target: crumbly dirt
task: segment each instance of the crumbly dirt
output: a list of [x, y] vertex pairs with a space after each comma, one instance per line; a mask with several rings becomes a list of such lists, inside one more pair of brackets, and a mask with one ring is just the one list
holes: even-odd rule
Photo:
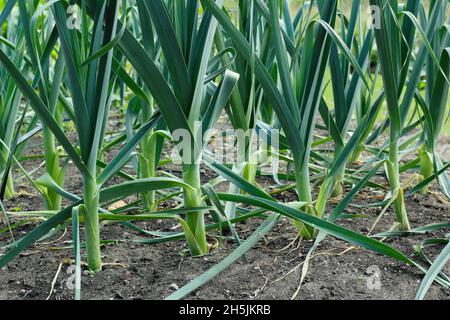
[[[303, 261], [312, 243], [307, 241], [293, 241], [297, 233], [289, 220], [281, 219], [274, 229], [259, 244], [249, 251], [244, 260], [234, 264], [212, 281], [190, 295], [186, 299], [223, 299], [228, 300], [291, 299], [298, 290], [295, 299], [377, 300], [382, 299], [413, 299], [422, 278], [418, 270], [389, 258], [351, 245], [343, 241], [329, 237], [322, 243], [311, 260], [307, 276], [300, 289], [299, 284]], [[233, 240], [223, 239], [221, 246], [203, 258], [191, 258], [186, 252], [185, 241], [148, 245], [132, 243], [128, 240], [145, 237], [119, 224], [102, 225], [101, 235], [103, 240], [118, 240], [122, 241], [102, 247], [103, 260], [106, 264], [102, 272], [92, 276], [85, 271], [82, 278], [82, 299], [163, 299], [227, 256], [235, 247]], [[70, 289], [73, 282], [72, 263], [73, 253], [70, 247], [71, 227], [63, 231], [24, 252], [0, 271], [0, 299], [49, 299], [59, 300], [72, 299], [74, 292]], [[440, 195], [435, 185], [431, 195], [417, 195], [406, 202], [412, 226], [417, 227], [449, 220], [449, 205]], [[24, 181], [17, 183], [18, 197], [5, 203], [8, 211], [29, 211], [43, 209], [41, 197]], [[338, 220], [337, 224], [367, 235], [381, 209], [362, 209], [352, 204], [346, 212], [350, 214], [364, 214], [362, 218]], [[443, 230], [430, 234], [390, 239], [385, 242], [425, 265], [424, 261], [414, 254], [414, 246], [419, 244], [425, 239], [443, 237], [450, 230]], [[69, 166], [65, 188], [79, 195], [81, 188], [81, 180], [74, 170]], [[261, 223], [262, 219], [255, 219], [237, 225], [237, 231], [242, 239], [247, 238]], [[137, 224], [147, 230], [170, 231], [178, 226], [164, 220]], [[364, 189], [353, 204], [364, 205], [380, 201], [380, 195], [369, 189]], [[434, 284], [426, 298], [436, 300], [450, 300], [450, 292]], [[375, 228], [374, 233], [389, 230], [394, 221], [394, 213], [389, 210]], [[14, 237], [18, 239], [34, 228], [40, 221], [28, 223], [14, 231]], [[11, 242], [11, 235], [4, 231], [0, 236], [0, 255], [5, 252], [4, 246]], [[426, 249], [427, 255], [432, 258], [443, 249], [442, 245]], [[39, 165], [39, 159], [25, 162], [27, 170], [31, 170]], [[281, 200], [291, 200], [295, 198], [292, 193], [287, 192], [277, 197]], [[215, 242], [219, 238], [217, 234], [211, 232], [210, 243]], [[372, 270], [379, 270], [379, 278], [373, 276]], [[205, 177], [213, 174], [205, 170]], [[450, 264], [444, 270], [450, 273]], [[11, 221], [21, 221], [20, 217]]]

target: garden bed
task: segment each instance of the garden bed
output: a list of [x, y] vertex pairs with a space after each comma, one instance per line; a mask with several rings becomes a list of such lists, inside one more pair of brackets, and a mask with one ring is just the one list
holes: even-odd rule
[[[222, 245], [204, 258], [190, 258], [184, 241], [147, 245], [126, 242], [132, 239], [142, 239], [142, 235], [120, 225], [109, 224], [101, 229], [102, 239], [120, 240], [124, 241], [104, 246], [102, 250], [105, 266], [102, 272], [93, 276], [85, 271], [82, 280], [82, 299], [163, 299], [230, 254], [235, 246], [231, 240], [224, 239]], [[360, 248], [356, 248], [342, 241], [329, 237], [320, 245], [311, 261], [307, 276], [295, 299], [413, 299], [423, 276], [415, 269], [404, 264]], [[234, 264], [212, 281], [186, 298], [191, 299], [291, 299], [298, 290], [303, 261], [313, 242], [295, 241], [296, 231], [289, 220], [283, 218], [267, 237], [245, 255], [245, 259]], [[70, 243], [72, 235], [69, 227], [64, 233], [60, 233], [23, 253], [0, 272], [0, 299], [46, 299], [50, 294], [53, 281], [55, 286], [49, 299], [73, 299], [73, 292], [70, 288], [72, 269], [73, 251]], [[427, 196], [417, 195], [407, 201], [407, 207], [413, 227], [448, 221], [449, 207], [442, 199], [437, 189], [433, 187], [433, 193]], [[352, 206], [345, 212], [367, 215], [363, 218], [338, 220], [338, 224], [363, 234], [368, 234], [381, 209], [360, 209]], [[32, 211], [41, 209], [41, 199], [35, 191], [24, 184], [19, 189], [19, 196], [14, 200], [6, 203], [8, 210]], [[414, 246], [419, 244], [425, 239], [444, 236], [444, 231], [429, 234], [391, 239], [386, 242], [409, 256], [414, 256]], [[262, 219], [253, 219], [237, 225], [238, 234], [245, 240], [261, 223]], [[164, 221], [137, 223], [142, 228], [154, 231], [171, 231], [177, 224]], [[66, 189], [75, 193], [81, 190], [81, 179], [69, 167]], [[374, 233], [388, 230], [395, 221], [393, 210], [389, 210], [375, 229]], [[364, 190], [355, 200], [354, 204], [363, 206], [380, 200], [369, 190]], [[450, 299], [450, 292], [439, 286], [432, 286], [427, 299]], [[373, 275], [370, 270], [375, 266], [380, 269], [380, 288], [370, 289], [368, 283]], [[29, 223], [14, 231], [15, 239], [19, 238], [33, 229], [37, 224]], [[4, 247], [11, 239], [9, 233], [4, 233], [0, 239], [0, 247]], [[293, 195], [288, 192], [278, 196], [279, 200], [292, 200]], [[29, 169], [37, 166], [39, 161], [28, 161], [25, 166]], [[440, 247], [426, 251], [431, 257], [440, 252]], [[207, 170], [203, 174], [209, 180], [215, 175]], [[274, 182], [260, 180], [261, 185]], [[217, 242], [217, 238], [209, 238], [210, 242]]]
[[[407, 1], [405, 6], [389, 0], [349, 1], [342, 0], [306, 1], [300, 6], [293, 1], [154, 0], [150, 1], [0, 1], [0, 220], [0, 299], [200, 299], [450, 299], [450, 277], [450, 205], [448, 114], [450, 79], [450, 28], [446, 28], [450, 6], [446, 1]], [[372, 12], [363, 13], [369, 4]]]

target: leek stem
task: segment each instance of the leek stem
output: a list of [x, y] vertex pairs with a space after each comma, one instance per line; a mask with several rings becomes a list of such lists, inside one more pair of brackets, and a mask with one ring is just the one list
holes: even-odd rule
[[[99, 195], [97, 185], [95, 179], [91, 177], [84, 177], [84, 194], [85, 198], [84, 202], [86, 209], [85, 226], [86, 244], [88, 264], [89, 269], [94, 272], [98, 272], [101, 271], [102, 266], [100, 248], [100, 242], [99, 219], [98, 213], [99, 209]], [[92, 175], [95, 176], [95, 170]]]
[[[14, 182], [13, 184], [11, 169], [8, 174], [6, 188], [5, 192], [5, 196], [6, 200], [9, 200], [15, 197]], [[8, 156], [8, 153], [4, 152], [2, 147], [0, 144], [0, 177], [2, 177], [6, 168], [4, 168], [4, 164], [6, 164]]]
[[398, 143], [398, 139], [392, 139], [390, 147], [389, 161], [387, 163], [387, 170], [388, 178], [390, 183], [392, 194], [398, 189], [398, 195], [394, 202], [394, 207], [398, 224], [399, 222], [399, 229], [402, 231], [408, 231], [411, 229], [405, 205], [404, 198], [404, 193], [401, 187], [399, 174]]
[[[144, 141], [141, 155], [139, 157], [139, 174], [141, 179], [153, 178], [156, 176], [155, 159], [155, 151], [156, 147], [154, 143], [154, 139], [150, 138], [149, 137], [149, 141]], [[143, 207], [147, 211], [152, 212], [156, 209], [155, 196], [155, 191], [151, 191], [142, 194]], [[152, 132], [149, 133], [151, 136]]]
[[7, 183], [5, 192], [5, 196], [6, 200], [14, 199], [15, 195], [14, 185], [11, 172], [9, 172], [7, 180]]
[[[184, 189], [184, 203], [186, 208], [194, 208], [201, 207], [203, 204], [201, 189], [200, 170], [200, 166], [196, 164], [192, 165], [183, 165], [183, 178], [185, 182], [195, 189], [194, 190], [188, 189]], [[208, 250], [205, 227], [204, 216], [204, 212], [199, 211], [190, 213], [187, 216], [186, 221], [200, 249], [196, 249], [193, 245], [189, 245], [192, 256], [201, 256], [207, 254]]]
[[344, 194], [344, 180], [346, 168], [346, 164], [344, 164], [339, 170], [336, 175], [336, 176], [333, 193], [332, 194], [333, 197], [338, 197]]
[[[63, 175], [59, 166], [59, 155], [56, 147], [54, 135], [52, 133], [48, 128], [44, 128], [44, 141], [45, 159], [46, 171], [59, 186], [62, 186], [61, 178]], [[57, 193], [52, 190], [47, 189], [45, 200], [47, 209], [52, 210], [59, 211], [61, 207], [61, 196]]]
[[[433, 161], [430, 155], [427, 151], [425, 147], [421, 150], [420, 155], [420, 172], [423, 180], [427, 179], [433, 175], [434, 170]], [[429, 191], [429, 185], [428, 185], [421, 190], [422, 194], [427, 194]]]
[[258, 167], [258, 165], [253, 163], [246, 163], [244, 166], [243, 173], [243, 177], [244, 179], [252, 184], [254, 184], [256, 180], [256, 176]]
[[[139, 176], [144, 179], [148, 178], [152, 178], [156, 177], [156, 139], [153, 134], [153, 129], [148, 134], [146, 138], [144, 138], [141, 144], [141, 154], [139, 158]], [[156, 206], [155, 198], [156, 193], [153, 191], [142, 194], [142, 200], [144, 209], [149, 212], [153, 212], [157, 209]], [[150, 98], [150, 104], [144, 104], [142, 110], [142, 117], [144, 122], [148, 121], [151, 118], [154, 111], [153, 104], [153, 98]]]
[[[301, 168], [301, 170], [295, 170], [296, 180], [296, 188], [300, 202], [312, 204], [312, 199], [310, 181], [309, 173], [308, 160]], [[303, 223], [302, 222], [294, 221], [294, 225], [296, 226], [299, 231], [300, 236], [304, 238], [309, 240], [314, 238], [315, 231], [314, 228]], [[304, 208], [305, 212], [311, 215], [315, 215], [314, 209], [309, 205]], [[296, 168], [300, 168], [301, 167], [296, 165]]]
[[[302, 166], [301, 170], [296, 169], [296, 187], [299, 198], [299, 201], [303, 202], [312, 203], [311, 189], [310, 182], [308, 163], [307, 161], [306, 164]], [[296, 168], [300, 168], [297, 165]]]

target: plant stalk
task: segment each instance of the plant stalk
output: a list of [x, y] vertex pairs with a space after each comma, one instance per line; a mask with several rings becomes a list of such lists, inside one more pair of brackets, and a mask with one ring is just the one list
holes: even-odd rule
[[[14, 184], [13, 182], [11, 170], [10, 170], [8, 174], [6, 187], [5, 194], [5, 199], [7, 200], [11, 200], [15, 195]], [[2, 147], [0, 144], [0, 177], [3, 177], [5, 168], [4, 169], [4, 164], [6, 164], [8, 156], [6, 152], [4, 152]]]
[[[338, 197], [344, 194], [344, 180], [346, 168], [347, 164], [345, 163], [346, 164], [342, 165], [338, 172], [337, 171], [334, 188], [332, 195], [334, 197]], [[340, 146], [336, 146], [335, 151], [335, 155], [334, 159], [338, 158], [342, 151], [342, 147]]]
[[[140, 178], [145, 179], [149, 178], [153, 178], [156, 176], [155, 159], [156, 146], [155, 145], [155, 140], [151, 136], [143, 140], [142, 147], [142, 151], [139, 157], [139, 170]], [[142, 194], [142, 198], [144, 210], [151, 212], [156, 211], [155, 192], [153, 191]], [[148, 134], [152, 135], [152, 131]]]
[[[423, 147], [423, 148], [420, 152], [420, 169], [421, 177], [424, 181], [425, 180], [432, 176], [434, 171], [433, 161], [431, 155], [427, 151], [425, 147]], [[421, 192], [423, 194], [428, 194], [429, 192], [429, 185], [428, 185], [422, 189]]]
[[11, 172], [9, 172], [7, 180], [6, 188], [5, 193], [5, 198], [6, 200], [10, 200], [14, 198], [15, 196], [15, 192], [14, 185]]
[[397, 189], [399, 193], [394, 201], [394, 207], [396, 215], [397, 221], [399, 224], [399, 230], [403, 231], [407, 231], [411, 230], [409, 221], [404, 200], [404, 193], [400, 183], [399, 170], [399, 163], [398, 154], [399, 150], [398, 145], [398, 139], [392, 139], [390, 147], [389, 155], [389, 159], [386, 164], [387, 169], [387, 173], [391, 188], [391, 192], [394, 194]]
[[243, 178], [252, 184], [254, 184], [256, 180], [256, 176], [258, 168], [258, 165], [254, 163], [245, 163], [243, 171]]
[[298, 166], [294, 167], [296, 168], [295, 177], [296, 175], [296, 189], [298, 194], [299, 200], [299, 201], [303, 202], [312, 203], [311, 189], [310, 182], [309, 171], [308, 162], [307, 162], [300, 168], [302, 169], [298, 170]]
[[[200, 171], [200, 167], [197, 163], [192, 165], [183, 165], [183, 178], [185, 182], [195, 189], [194, 190], [186, 189], [184, 191], [184, 204], [186, 208], [194, 208], [201, 207], [203, 204], [201, 189]], [[204, 217], [204, 212], [198, 211], [187, 214], [186, 221], [198, 245], [198, 246], [191, 245], [188, 243], [192, 256], [201, 256], [208, 253], [208, 246], [206, 236]]]
[[[59, 186], [62, 186], [63, 180], [63, 173], [59, 166], [59, 162], [60, 158], [56, 147], [54, 135], [52, 133], [48, 128], [44, 128], [44, 141], [45, 159], [46, 171]], [[57, 193], [52, 190], [47, 189], [45, 198], [46, 206], [48, 210], [52, 210], [59, 211], [61, 207], [61, 196]]]
[[[144, 138], [141, 144], [141, 153], [139, 156], [139, 172], [140, 178], [154, 178], [156, 175], [156, 160], [155, 156], [156, 152], [156, 139], [153, 134], [154, 132], [152, 129], [148, 134], [146, 138]], [[142, 199], [144, 210], [149, 212], [153, 212], [157, 209], [155, 199], [156, 201], [156, 195], [155, 191], [150, 191], [142, 194]], [[150, 119], [153, 113], [153, 100], [152, 98], [149, 105], [145, 104], [143, 105], [142, 114], [143, 121], [145, 122]]]
[[[315, 215], [315, 211], [311, 204], [312, 204], [311, 188], [310, 183], [309, 170], [308, 163], [307, 160], [303, 166], [296, 165], [295, 175], [296, 177], [296, 190], [298, 194], [299, 200], [301, 202], [310, 204], [303, 208], [305, 212], [311, 215]], [[309, 240], [314, 239], [316, 233], [314, 228], [301, 222], [295, 221], [294, 220], [294, 224], [299, 231], [299, 235], [303, 238]], [[296, 169], [301, 167], [301, 171]]]
[[99, 195], [97, 185], [95, 179], [95, 170], [92, 174], [92, 177], [84, 177], [84, 203], [86, 208], [85, 227], [86, 243], [88, 266], [92, 272], [97, 272], [101, 271], [102, 265], [100, 247], [100, 241], [99, 218], [98, 214], [99, 208]]

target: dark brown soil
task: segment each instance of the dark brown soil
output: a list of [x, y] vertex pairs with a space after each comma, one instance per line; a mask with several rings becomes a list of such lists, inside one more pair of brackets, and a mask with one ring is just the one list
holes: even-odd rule
[[[223, 245], [206, 257], [195, 259], [187, 255], [184, 241], [155, 245], [143, 245], [124, 241], [101, 248], [105, 264], [103, 272], [92, 276], [85, 272], [82, 281], [82, 299], [162, 299], [223, 259], [234, 249], [233, 241], [224, 241]], [[380, 255], [358, 248], [329, 236], [320, 246], [311, 262], [306, 280], [295, 299], [413, 299], [423, 276], [416, 269]], [[292, 242], [296, 234], [289, 220], [282, 219], [265, 239], [247, 254], [245, 262], [236, 263], [212, 281], [188, 297], [192, 299], [290, 299], [298, 289], [302, 264], [312, 243], [305, 241], [295, 242], [289, 249], [281, 250]], [[60, 233], [25, 252], [0, 271], [0, 299], [46, 299], [49, 295], [55, 278], [54, 287], [50, 299], [72, 299], [70, 261], [73, 257], [70, 246], [71, 232], [69, 227], [65, 233]], [[438, 196], [432, 194], [428, 196], [416, 196], [406, 202], [413, 227], [421, 226], [449, 220], [449, 205]], [[26, 184], [18, 183], [19, 196], [15, 200], [6, 202], [8, 210], [32, 211], [42, 209], [41, 197]], [[364, 214], [364, 218], [338, 220], [339, 224], [356, 231], [367, 234], [379, 213], [380, 209], [362, 209], [352, 206], [346, 212]], [[448, 229], [432, 234], [392, 239], [386, 242], [410, 256], [414, 256], [414, 246], [420, 244], [425, 238], [443, 237]], [[142, 238], [142, 235], [116, 224], [109, 224], [102, 227], [102, 239], [121, 240]], [[256, 219], [237, 225], [238, 234], [245, 240], [263, 221]], [[69, 169], [66, 189], [80, 194], [81, 181], [75, 173]], [[149, 230], [171, 230], [176, 224], [159, 221], [138, 224]], [[450, 292], [438, 286], [432, 286], [427, 299], [450, 299]], [[364, 190], [354, 202], [362, 205], [379, 201], [371, 190]], [[388, 231], [394, 221], [392, 212], [388, 211], [376, 228], [375, 232]], [[374, 266], [380, 270], [381, 288], [371, 290], [367, 284], [372, 278], [370, 271]], [[14, 231], [14, 238], [19, 238], [37, 226], [37, 222], [28, 224]], [[11, 242], [10, 233], [3, 233], [0, 237], [0, 248]], [[431, 258], [443, 248], [439, 246], [426, 251]], [[39, 162], [30, 160], [27, 164], [28, 169], [35, 168]], [[292, 197], [288, 192], [280, 197], [286, 199]], [[422, 263], [419, 257], [413, 258]], [[6, 250], [0, 249], [0, 255]], [[211, 234], [211, 241], [216, 234]], [[448, 265], [445, 272], [450, 272]]]

